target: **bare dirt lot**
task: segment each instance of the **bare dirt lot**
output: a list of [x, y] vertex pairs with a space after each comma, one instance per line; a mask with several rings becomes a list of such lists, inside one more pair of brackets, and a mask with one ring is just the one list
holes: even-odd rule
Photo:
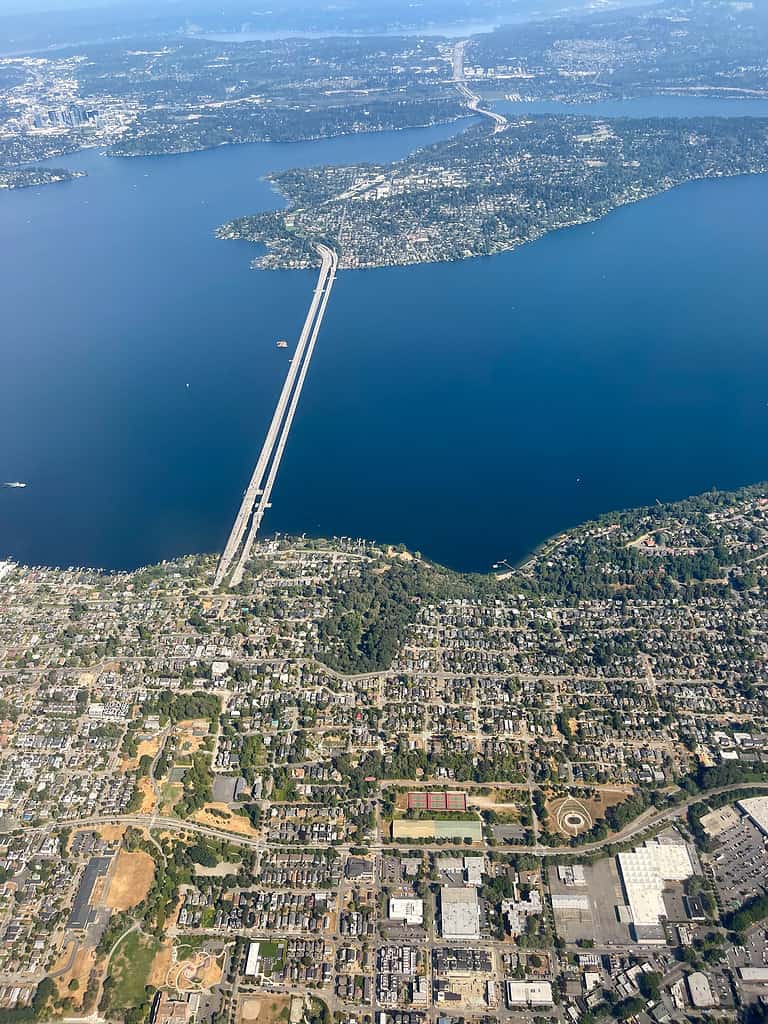
[[504, 790], [494, 790], [490, 795], [482, 795], [478, 792], [468, 791], [468, 806], [476, 809], [493, 810], [500, 813], [505, 812], [518, 813], [518, 805], [514, 799], [515, 795], [514, 791]]
[[[249, 819], [241, 815], [232, 813], [226, 804], [220, 803], [209, 803], [192, 816], [192, 820], [213, 828], [231, 832], [238, 835], [254, 837], [258, 836], [259, 832], [253, 828]], [[221, 812], [221, 816], [211, 813], [211, 810]]]
[[[89, 978], [96, 959], [94, 950], [80, 947], [77, 952], [70, 968], [62, 975], [56, 979], [59, 996], [72, 998], [76, 1009], [81, 1008], [84, 994], [87, 988]], [[59, 961], [55, 966], [53, 970], [63, 967], [68, 963], [72, 948], [69, 944], [65, 948]], [[69, 986], [74, 979], [78, 984], [76, 990], [70, 991]]]
[[461, 1003], [474, 1008], [480, 1008], [488, 1006], [485, 999], [487, 976], [476, 975], [469, 977], [457, 974], [450, 974], [447, 979], [451, 990], [459, 995]]
[[117, 825], [102, 825], [94, 828], [93, 831], [97, 832], [102, 839], [106, 842], [117, 842], [121, 841], [125, 832], [125, 826]]
[[152, 758], [158, 753], [163, 737], [159, 735], [140, 742], [137, 747], [137, 752], [135, 757], [121, 759], [121, 766], [122, 770], [135, 770], [138, 766], [140, 759], [144, 756], [148, 756]]
[[178, 755], [184, 755], [195, 753], [201, 748], [208, 734], [209, 724], [206, 720], [183, 720], [176, 724], [175, 731], [179, 738], [178, 747]]
[[238, 1021], [242, 1024], [251, 1024], [257, 1020], [260, 1024], [275, 1024], [279, 1021], [284, 1021], [288, 1019], [290, 1004], [290, 997], [265, 995], [263, 996], [246, 996], [241, 1000], [238, 1010]]
[[153, 962], [148, 980], [148, 984], [158, 988], [166, 985], [168, 973], [172, 965], [173, 947], [173, 939], [166, 939], [161, 945], [157, 953]]
[[146, 897], [154, 877], [155, 865], [151, 856], [143, 851], [129, 852], [121, 849], [117, 860], [107, 894], [106, 903], [111, 909], [120, 911], [129, 909], [137, 905]]
[[205, 866], [197, 864], [194, 865], [194, 871], [196, 876], [208, 878], [221, 878], [230, 875], [236, 875], [241, 867], [242, 861], [237, 861], [233, 862], [222, 862], [214, 866]]
[[137, 812], [140, 814], [147, 814], [152, 813], [155, 809], [156, 801], [151, 780], [146, 777], [138, 779], [137, 785], [141, 794], [142, 800]]

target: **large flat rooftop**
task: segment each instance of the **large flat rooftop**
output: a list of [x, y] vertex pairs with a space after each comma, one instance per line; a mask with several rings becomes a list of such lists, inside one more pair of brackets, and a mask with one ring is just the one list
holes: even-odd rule
[[441, 909], [441, 925], [443, 938], [456, 939], [475, 938], [479, 936], [480, 925], [477, 889], [473, 886], [459, 887], [445, 886], [440, 889]]

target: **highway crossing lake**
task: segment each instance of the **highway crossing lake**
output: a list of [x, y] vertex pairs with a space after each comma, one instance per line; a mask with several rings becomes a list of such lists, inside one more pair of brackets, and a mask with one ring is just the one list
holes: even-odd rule
[[[601, 222], [554, 234], [513, 254], [461, 263], [342, 273], [336, 282], [265, 522], [266, 531], [364, 536], [399, 542], [457, 568], [487, 570], [498, 558], [517, 559], [552, 532], [614, 509], [768, 478], [768, 318], [764, 298], [768, 245], [768, 176], [695, 183], [612, 214]], [[72, 183], [0, 195], [0, 309], [0, 480], [27, 482], [26, 488], [0, 488], [0, 555], [35, 563], [128, 568], [191, 551], [221, 551], [260, 447], [291, 356], [275, 340], [296, 341], [317, 275], [251, 271], [252, 246], [214, 239], [214, 228], [229, 218], [274, 206], [278, 199], [261, 177], [268, 171], [297, 165], [394, 159], [460, 129], [455, 125], [302, 144], [241, 146], [175, 157], [109, 160], [92, 150], [58, 162], [90, 174]]]

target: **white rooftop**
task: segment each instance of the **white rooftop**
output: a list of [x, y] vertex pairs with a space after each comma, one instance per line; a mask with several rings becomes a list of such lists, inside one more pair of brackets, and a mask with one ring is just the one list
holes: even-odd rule
[[538, 1006], [551, 1005], [553, 1001], [552, 988], [551, 983], [547, 981], [539, 982], [507, 981], [506, 985], [508, 1002], [510, 1006], [517, 1005], [525, 1005]]
[[475, 938], [479, 936], [479, 908], [477, 890], [473, 887], [460, 887], [442, 886], [441, 891], [441, 913], [442, 933], [444, 938], [453, 939]]
[[409, 925], [421, 925], [423, 922], [423, 900], [412, 898], [404, 898], [392, 897], [389, 901], [389, 916], [391, 920], [402, 921]]
[[251, 942], [249, 946], [244, 974], [247, 976], [254, 976], [259, 973], [260, 961], [260, 942]]
[[590, 897], [586, 894], [557, 894], [553, 893], [551, 899], [553, 910], [571, 911], [590, 911]]
[[694, 972], [687, 976], [687, 982], [691, 1001], [694, 1007], [701, 1008], [710, 1008], [716, 1005], [716, 1001], [707, 976], [702, 972]]
[[749, 817], [758, 828], [766, 835], [768, 835], [768, 797], [761, 796], [738, 800], [738, 805]]
[[685, 843], [663, 842], [652, 840], [632, 851], [620, 853], [617, 858], [628, 903], [630, 907], [634, 924], [641, 926], [656, 926], [666, 913], [662, 895], [667, 881], [683, 881], [693, 874], [693, 866]]

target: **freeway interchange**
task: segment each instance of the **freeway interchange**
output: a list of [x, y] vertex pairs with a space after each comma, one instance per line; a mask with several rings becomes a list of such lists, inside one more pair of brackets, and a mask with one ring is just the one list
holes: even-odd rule
[[453, 51], [452, 66], [452, 73], [454, 85], [465, 100], [469, 110], [486, 117], [492, 121], [494, 134], [504, 130], [508, 123], [507, 118], [492, 110], [481, 107], [481, 97], [475, 93], [467, 86], [464, 65], [465, 52], [468, 41], [464, 40], [456, 44]]

